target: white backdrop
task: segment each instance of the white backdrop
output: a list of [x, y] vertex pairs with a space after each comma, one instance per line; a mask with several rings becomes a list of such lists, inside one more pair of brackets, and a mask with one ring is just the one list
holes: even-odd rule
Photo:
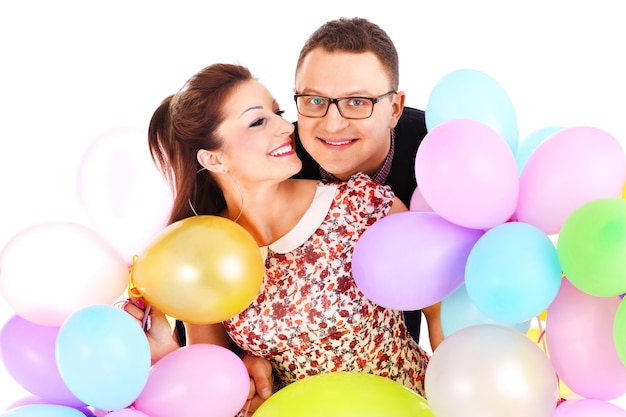
[[[501, 83], [515, 106], [521, 140], [535, 130], [549, 126], [591, 126], [604, 129], [626, 146], [625, 100], [626, 94], [626, 62], [622, 54], [626, 30], [620, 0], [533, 0], [510, 2], [498, 0], [366, 1], [319, 0], [315, 2], [271, 1], [111, 1], [103, 2], [26, 0], [0, 3], [0, 226], [0, 249], [14, 234], [35, 223], [60, 220], [86, 223], [76, 195], [76, 178], [83, 152], [96, 137], [109, 129], [128, 126], [145, 129], [151, 115], [162, 98], [177, 91], [191, 74], [215, 61], [238, 62], [248, 66], [267, 85], [285, 109], [287, 119], [295, 120], [295, 108], [291, 99], [295, 61], [303, 41], [322, 22], [342, 16], [364, 16], [383, 26], [394, 40], [400, 53], [401, 77], [400, 88], [407, 93], [407, 105], [424, 109], [433, 86], [445, 73], [462, 68], [481, 69]], [[0, 364], [0, 410], [26, 394], [16, 385]], [[0, 298], [0, 324], [14, 313]]]

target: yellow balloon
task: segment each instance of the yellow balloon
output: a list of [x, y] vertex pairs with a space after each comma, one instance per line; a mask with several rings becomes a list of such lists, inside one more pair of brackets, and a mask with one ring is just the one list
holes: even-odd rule
[[435, 417], [425, 399], [420, 395], [401, 384], [385, 377], [359, 372], [332, 372], [311, 376], [297, 381], [279, 390], [261, 405], [252, 417], [319, 417], [323, 416], [342, 417]]
[[622, 199], [626, 200], [626, 184], [625, 182], [622, 192]]
[[217, 323], [233, 317], [245, 309], [254, 299], [258, 293], [262, 283], [264, 274], [264, 261], [258, 246], [253, 238], [243, 227], [232, 221], [218, 216], [203, 215], [184, 219], [167, 226], [135, 260], [131, 276], [132, 284], [150, 304], [167, 315], [186, 322], [201, 324]]

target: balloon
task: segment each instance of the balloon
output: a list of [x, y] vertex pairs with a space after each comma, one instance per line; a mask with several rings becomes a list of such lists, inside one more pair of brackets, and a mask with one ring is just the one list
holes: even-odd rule
[[80, 411], [68, 406], [49, 404], [33, 404], [16, 407], [0, 414], [0, 417], [85, 417], [85, 415]]
[[18, 315], [14, 315], [5, 323], [0, 334], [0, 353], [6, 369], [16, 382], [26, 390], [38, 397], [55, 404], [75, 407], [85, 405], [67, 387], [60, 376], [56, 361], [55, 353], [56, 339], [60, 328], [55, 326], [44, 326], [26, 320]]
[[556, 409], [552, 416], [553, 417], [626, 417], [626, 411], [618, 406], [604, 401], [584, 398], [582, 399], [569, 400], [561, 403]]
[[192, 344], [170, 353], [154, 364], [145, 387], [135, 402], [133, 407], [151, 417], [195, 417], [206, 414], [209, 410], [212, 417], [233, 417], [246, 403], [250, 385], [250, 380], [245, 366], [239, 357], [231, 351], [218, 345], [204, 344]]
[[[8, 410], [22, 406], [29, 405], [43, 405], [47, 404], [60, 405], [70, 406], [66, 404], [59, 404], [53, 401], [48, 400], [35, 396], [27, 396], [15, 401], [8, 406], [5, 410]], [[84, 415], [81, 417], [93, 417], [94, 415], [88, 407], [81, 402], [81, 406], [75, 406], [71, 407], [81, 412]]]
[[489, 324], [482, 324], [464, 328], [445, 338], [433, 353], [426, 371], [425, 387], [427, 400], [436, 417], [473, 417], [496, 416], [519, 417], [550, 417], [557, 403], [558, 397], [558, 387], [557, 378], [549, 360], [541, 349], [525, 335], [509, 327]]
[[518, 197], [519, 179], [514, 155], [495, 131], [485, 124], [473, 120], [455, 119], [441, 124], [429, 131], [421, 143], [416, 155], [415, 166], [416, 179], [425, 201], [434, 211], [453, 223], [470, 228], [487, 229], [506, 222], [514, 213]]
[[246, 230], [235, 222], [218, 216], [204, 215], [184, 219], [170, 225], [160, 233], [135, 261], [132, 276], [133, 283], [147, 301], [166, 314], [179, 320], [196, 323], [217, 323], [233, 317], [245, 309], [259, 292], [264, 276], [264, 261], [256, 242]]
[[622, 297], [620, 302], [616, 311], [614, 320], [613, 325], [613, 336], [616, 350], [621, 361], [624, 366], [626, 366], [626, 302]]
[[563, 270], [569, 281], [579, 289], [592, 295], [601, 296], [613, 296], [620, 295], [626, 292], [626, 220], [626, 201], [618, 198], [607, 198], [590, 201], [577, 208], [566, 220], [558, 237], [558, 257]]
[[497, 321], [511, 323], [527, 321], [544, 311], [556, 297], [561, 281], [562, 274], [556, 249], [550, 238], [537, 228], [525, 223], [512, 222], [497, 226], [485, 233], [475, 244], [468, 256], [465, 271], [465, 286], [470, 299], [480, 312]]
[[581, 291], [564, 278], [557, 296], [548, 309], [546, 324], [546, 342], [554, 368], [563, 381], [574, 393], [589, 399], [608, 400], [616, 398], [626, 393], [626, 368], [622, 363], [617, 353], [613, 337], [613, 322], [620, 301], [620, 297], [597, 297]]
[[151, 356], [147, 338], [133, 317], [121, 309], [108, 305], [93, 305], [82, 309], [73, 314], [64, 322], [59, 331], [56, 344], [56, 359], [62, 379], [74, 395], [90, 406], [104, 410], [117, 410], [130, 406], [143, 389], [147, 381], [150, 368]]
[[469, 297], [464, 284], [462, 286], [441, 301], [440, 312], [441, 325], [444, 337], [447, 337], [460, 329], [474, 325], [483, 324], [496, 324], [511, 327], [524, 334], [528, 332], [530, 325], [530, 320], [517, 323], [506, 323], [497, 321], [490, 318], [479, 311], [472, 302]]
[[416, 187], [411, 197], [409, 209], [415, 211], [420, 211], [433, 212], [432, 208], [428, 204], [424, 199], [419, 188], [420, 187]]
[[28, 227], [11, 238], [0, 253], [0, 291], [15, 313], [28, 320], [42, 325], [53, 326], [60, 326], [69, 315], [86, 306], [99, 303], [110, 304], [116, 301], [128, 286], [128, 265], [115, 249], [94, 231], [84, 226], [69, 222], [47, 222]]
[[618, 197], [626, 176], [626, 155], [619, 142], [605, 131], [591, 127], [574, 127], [560, 130], [549, 137], [534, 151], [528, 160], [520, 177], [518, 202], [516, 210], [517, 220], [537, 226], [547, 234], [557, 234], [565, 221], [574, 210], [583, 204], [595, 199], [611, 197]]
[[355, 245], [352, 261], [352, 270], [355, 283], [367, 298], [384, 307], [401, 310], [417, 310], [431, 305], [441, 300], [463, 284], [464, 270], [467, 257], [473, 245], [484, 232], [479, 230], [466, 228], [447, 221], [437, 214], [430, 212], [407, 211], [386, 216], [373, 224], [365, 231]]
[[535, 131], [530, 134], [523, 140], [519, 144], [515, 157], [518, 169], [518, 173], [520, 176], [528, 160], [537, 147], [553, 134], [564, 128], [562, 127], [546, 127]]
[[254, 414], [254, 417], [318, 417], [322, 416], [345, 417], [434, 417], [425, 399], [415, 392], [390, 379], [371, 374], [355, 372], [333, 372], [311, 376], [293, 383], [278, 391], [262, 404]]
[[516, 114], [512, 102], [500, 84], [488, 75], [480, 71], [472, 69], [460, 69], [451, 72], [442, 77], [432, 90], [429, 96], [425, 112], [426, 124], [429, 131], [441, 124], [454, 119], [468, 119], [484, 123], [496, 131], [514, 155], [517, 151], [519, 138]]
[[82, 156], [76, 183], [79, 200], [93, 226], [110, 244], [116, 248], [129, 265], [134, 255], [143, 250], [160, 230], [166, 226], [173, 201], [171, 190], [153, 162], [148, 147], [146, 130], [129, 127], [119, 127], [105, 132], [91, 143]]
[[126, 408], [120, 410], [114, 411], [105, 415], [108, 417], [151, 417], [146, 414], [138, 410], [130, 408]]

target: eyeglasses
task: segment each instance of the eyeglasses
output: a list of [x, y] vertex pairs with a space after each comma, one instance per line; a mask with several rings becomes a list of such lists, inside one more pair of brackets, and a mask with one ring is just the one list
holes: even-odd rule
[[295, 94], [294, 98], [298, 112], [304, 117], [319, 118], [325, 117], [331, 104], [336, 105], [341, 116], [346, 119], [365, 119], [370, 117], [373, 113], [374, 105], [389, 95], [397, 93], [395, 91], [390, 91], [378, 97], [354, 97], [332, 98], [315, 95], [299, 94]]

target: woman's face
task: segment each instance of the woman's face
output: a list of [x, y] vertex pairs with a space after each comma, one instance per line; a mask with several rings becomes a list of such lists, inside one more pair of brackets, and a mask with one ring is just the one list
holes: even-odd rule
[[284, 180], [299, 172], [302, 164], [296, 154], [293, 146], [292, 135], [294, 128], [292, 123], [282, 118], [278, 104], [266, 88], [259, 81], [251, 80], [240, 84], [226, 101], [224, 109], [225, 118], [218, 130], [218, 134], [222, 137], [224, 145], [222, 151], [223, 163], [229, 174], [240, 181]]

